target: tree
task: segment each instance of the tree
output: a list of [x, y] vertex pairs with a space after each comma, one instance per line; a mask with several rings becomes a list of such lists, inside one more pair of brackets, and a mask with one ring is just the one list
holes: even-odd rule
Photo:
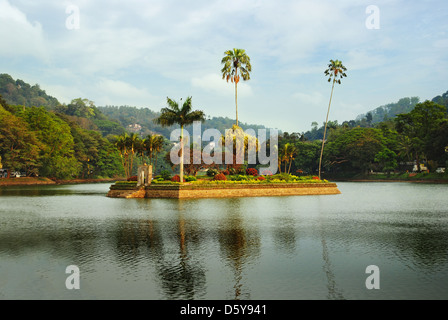
[[72, 178], [77, 176], [81, 170], [81, 165], [74, 156], [74, 140], [69, 125], [54, 113], [46, 111], [43, 107], [26, 108], [16, 114], [24, 119], [27, 123], [30, 130], [34, 131], [37, 138], [43, 145], [40, 153], [41, 157], [41, 163], [40, 174], [43, 176], [54, 177], [59, 179]]
[[119, 153], [126, 178], [130, 178], [129, 167], [129, 157], [130, 153], [129, 153], [127, 145], [127, 138], [128, 136], [126, 132], [124, 135], [118, 136], [115, 142], [115, 145]]
[[14, 171], [26, 171], [28, 175], [37, 174], [38, 170], [40, 157], [40, 152], [43, 146], [37, 138], [34, 132], [29, 130], [25, 121], [7, 111], [0, 106], [0, 155], [2, 164], [9, 172]]
[[181, 149], [180, 154], [180, 182], [183, 183], [184, 147], [184, 142], [183, 135], [184, 127], [187, 125], [193, 124], [193, 122], [198, 121], [204, 122], [206, 118], [203, 111], [198, 110], [192, 111], [192, 97], [187, 97], [181, 108], [179, 108], [179, 103], [167, 97], [167, 101], [168, 107], [162, 108], [160, 117], [156, 118], [154, 121], [159, 124], [163, 126], [171, 126], [175, 124], [179, 124], [181, 129], [180, 142]]
[[396, 153], [387, 148], [386, 148], [382, 151], [381, 151], [375, 155], [375, 159], [374, 160], [380, 164], [381, 168], [381, 170], [386, 171], [389, 177], [391, 171], [392, 171], [398, 166], [397, 159], [396, 161], [397, 156]]
[[343, 128], [333, 131], [328, 140], [328, 146], [325, 151], [327, 160], [326, 166], [332, 167], [332, 171], [343, 170], [347, 172], [360, 170], [364, 173], [373, 168], [373, 164], [375, 160], [375, 156], [386, 148], [386, 144], [387, 140], [380, 129], [356, 127], [352, 129], [345, 129]]
[[147, 136], [147, 137], [144, 141], [144, 148], [149, 159], [150, 166], [151, 165], [153, 165], [154, 171], [155, 173], [157, 162], [157, 157], [158, 153], [162, 150], [164, 141], [163, 136], [155, 134], [151, 134]]
[[235, 84], [235, 93], [236, 115], [236, 124], [238, 127], [238, 114], [237, 91], [237, 86], [240, 80], [240, 75], [244, 81], [250, 80], [250, 73], [252, 69], [250, 62], [250, 57], [246, 53], [244, 49], [235, 49], [229, 50], [224, 53], [225, 55], [220, 63], [224, 65], [221, 71], [222, 75], [222, 79], [231, 80], [231, 82]]
[[434, 160], [443, 156], [445, 152], [444, 148], [448, 142], [447, 131], [448, 133], [448, 122], [446, 108], [432, 101], [425, 101], [425, 102], [417, 104], [415, 108], [410, 112], [406, 114], [399, 114], [395, 120], [396, 128], [399, 133], [409, 138], [410, 142], [410, 150], [414, 156], [416, 161], [418, 171], [422, 171], [420, 166], [422, 158], [428, 157]]
[[334, 61], [335, 60], [330, 60], [330, 64], [328, 65], [328, 69], [324, 72], [327, 77], [329, 83], [333, 78], [331, 92], [329, 104], [327, 114], [325, 125], [321, 151], [319, 163], [319, 179], [321, 179], [321, 168], [323, 152], [325, 143], [326, 133], [327, 126], [331, 103], [333, 93], [334, 85], [336, 82], [341, 85], [341, 79], [346, 76], [346, 67], [342, 63], [342, 62], [338, 60]]

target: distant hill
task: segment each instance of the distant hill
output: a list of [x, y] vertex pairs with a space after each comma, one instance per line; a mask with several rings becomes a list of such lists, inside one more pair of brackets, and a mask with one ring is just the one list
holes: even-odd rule
[[[399, 114], [405, 114], [411, 112], [420, 101], [420, 97], [406, 97], [398, 100], [398, 102], [387, 104], [376, 108], [364, 114], [360, 114], [353, 120], [345, 121], [341, 124], [351, 128], [359, 126], [362, 127], [372, 127], [381, 122], [393, 119]], [[312, 129], [304, 133], [303, 136], [308, 140], [319, 140], [323, 138], [324, 124], [319, 128], [317, 123], [313, 121]], [[432, 99], [435, 102], [446, 107], [448, 113], [448, 91]], [[340, 125], [337, 121], [329, 121], [328, 126], [330, 128], [335, 128]]]
[[52, 109], [61, 104], [55, 97], [47, 95], [45, 91], [41, 89], [38, 83], [32, 86], [20, 79], [14, 80], [10, 75], [6, 74], [0, 74], [0, 93], [5, 100], [9, 105], [21, 105], [29, 107], [34, 106], [39, 107], [44, 106], [48, 109]]
[[356, 117], [356, 120], [361, 120], [367, 117], [370, 112], [371, 118], [370, 122], [373, 124], [381, 122], [390, 119], [395, 118], [399, 114], [403, 114], [408, 113], [413, 110], [416, 105], [420, 102], [420, 97], [411, 97], [409, 98], [401, 98], [398, 102], [394, 103], [390, 103], [386, 105], [378, 107], [375, 109], [370, 111], [365, 114], [362, 114]]
[[[57, 98], [47, 95], [44, 89], [43, 91], [38, 84], [31, 85], [20, 79], [15, 80], [8, 74], [0, 74], [0, 94], [8, 105], [13, 106], [22, 105], [20, 106], [30, 107], [34, 106], [38, 107], [42, 106], [49, 110], [66, 115], [70, 120], [76, 122], [82, 129], [100, 131], [104, 137], [110, 134], [120, 134], [126, 132], [134, 132], [139, 134], [143, 137], [153, 133], [161, 134], [169, 139], [171, 132], [175, 127], [163, 127], [154, 123], [154, 119], [159, 117], [160, 113], [147, 108], [140, 108], [129, 106], [107, 106], [97, 107], [90, 100], [79, 98], [74, 99], [68, 104], [61, 104]], [[227, 129], [231, 128], [235, 120], [225, 117], [213, 117], [207, 119], [205, 123], [201, 124], [202, 130], [213, 128], [219, 130], [222, 134]], [[240, 122], [239, 125], [245, 130], [251, 128], [255, 130], [266, 128], [262, 125], [250, 124]], [[191, 133], [191, 126], [185, 129]]]
[[[149, 134], [156, 133], [161, 134], [169, 139], [172, 131], [177, 126], [167, 127], [163, 127], [153, 122], [155, 118], [160, 117], [160, 113], [147, 108], [140, 108], [128, 106], [105, 106], [97, 108], [107, 117], [120, 123], [127, 131], [139, 133], [144, 137]], [[225, 117], [215, 117], [211, 118], [208, 118], [201, 126], [202, 131], [209, 129], [216, 129], [224, 134], [226, 129], [230, 129], [235, 124], [235, 120]], [[255, 130], [260, 129], [265, 129], [265, 126], [261, 125], [243, 123], [239, 122], [239, 126], [246, 130], [250, 128]], [[192, 134], [191, 126], [184, 128]]]
[[432, 101], [438, 104], [445, 106], [447, 109], [447, 113], [448, 111], [448, 91], [441, 95], [440, 97], [440, 95], [432, 99]]

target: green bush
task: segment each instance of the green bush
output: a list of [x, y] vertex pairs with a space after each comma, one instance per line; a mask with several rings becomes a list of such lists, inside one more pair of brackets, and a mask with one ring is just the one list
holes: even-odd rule
[[163, 179], [164, 180], [170, 180], [171, 178], [171, 173], [167, 170], [163, 170], [160, 175]]
[[207, 176], [212, 177], [217, 176], [215, 175], [219, 174], [219, 170], [217, 169], [211, 168], [207, 170]]
[[241, 175], [233, 175], [229, 177], [231, 181], [249, 181], [249, 176]]
[[186, 182], [190, 182], [197, 181], [197, 178], [194, 176], [186, 176], [185, 180]]

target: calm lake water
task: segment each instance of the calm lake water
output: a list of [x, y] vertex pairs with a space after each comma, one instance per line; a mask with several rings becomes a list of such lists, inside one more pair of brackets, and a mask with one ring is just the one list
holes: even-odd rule
[[[222, 300], [241, 299], [291, 300], [308, 299], [448, 299], [448, 185], [399, 183], [338, 183], [342, 195], [185, 200], [145, 199], [113, 199], [105, 197], [110, 184], [0, 188], [0, 299], [218, 299]], [[366, 267], [374, 264], [380, 269], [380, 290], [366, 289]], [[68, 276], [65, 272], [68, 265], [77, 265], [80, 271], [80, 290], [68, 290], [65, 285]]]

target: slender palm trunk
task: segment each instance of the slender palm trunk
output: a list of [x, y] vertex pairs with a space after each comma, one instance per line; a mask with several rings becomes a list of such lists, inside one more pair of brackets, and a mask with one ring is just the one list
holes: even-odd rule
[[289, 165], [288, 174], [289, 174], [291, 169], [292, 159], [290, 159]]
[[238, 127], [238, 111], [237, 96], [237, 82], [235, 79], [235, 96], [236, 112], [236, 124]]
[[321, 179], [321, 166], [323, 153], [325, 141], [329, 114], [330, 110], [331, 103], [333, 91], [334, 87], [335, 79], [334, 77], [332, 87], [329, 104], [327, 112], [326, 120], [325, 125], [321, 151], [319, 165], [319, 179]]
[[181, 137], [180, 141], [181, 145], [181, 149], [180, 166], [180, 182], [183, 183], [184, 167], [184, 155], [183, 157], [184, 151], [183, 133], [183, 124], [181, 127]]

